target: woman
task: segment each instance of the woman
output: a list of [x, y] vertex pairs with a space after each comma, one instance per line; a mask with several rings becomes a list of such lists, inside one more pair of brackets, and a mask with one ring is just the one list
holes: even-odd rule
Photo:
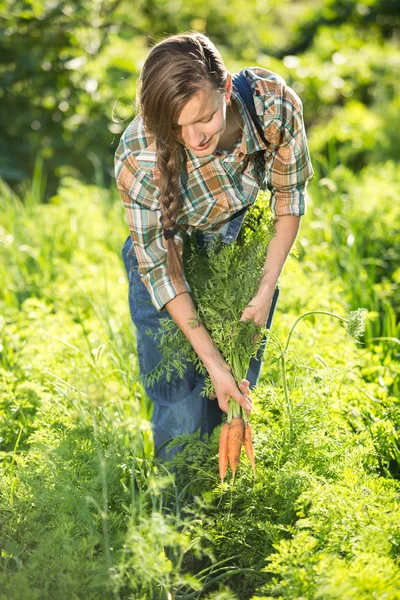
[[[226, 362], [201, 322], [196, 328], [190, 327], [194, 306], [182, 265], [183, 235], [195, 235], [202, 245], [218, 232], [227, 244], [237, 237], [245, 211], [253, 204], [262, 185], [267, 185], [271, 192], [270, 208], [276, 219], [276, 234], [269, 245], [258, 292], [243, 312], [241, 319], [253, 319], [260, 324], [266, 323], [277, 281], [297, 234], [301, 217], [305, 212], [306, 186], [313, 173], [303, 121], [301, 100], [280, 76], [266, 69], [251, 66], [241, 71], [251, 86], [256, 110], [264, 133], [261, 137], [214, 44], [203, 34], [193, 32], [168, 37], [152, 48], [144, 64], [138, 83], [139, 98], [137, 115], [124, 132], [115, 155], [116, 182], [125, 208], [130, 233], [123, 248], [123, 257], [129, 280], [129, 302], [132, 320], [136, 327], [138, 360], [142, 377], [156, 367], [162, 358], [152, 337], [145, 334], [145, 329], [158, 330], [160, 318], [172, 318], [183, 331], [207, 369], [216, 391], [217, 402], [200, 395], [205, 379], [189, 364], [182, 379], [175, 375], [170, 382], [164, 379], [152, 387], [144, 386], [153, 404], [152, 425], [156, 453], [163, 460], [171, 458], [179, 448], [166, 453], [166, 442], [174, 436], [200, 428], [201, 434], [212, 432], [228, 409], [228, 399], [233, 397], [251, 413], [250, 387], [256, 385], [262, 362], [253, 358], [246, 378], [237, 385]], [[260, 151], [264, 155], [261, 172], [259, 166]]]

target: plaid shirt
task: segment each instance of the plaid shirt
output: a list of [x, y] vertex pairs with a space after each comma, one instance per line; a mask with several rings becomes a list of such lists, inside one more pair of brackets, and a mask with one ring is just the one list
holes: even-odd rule
[[[244, 127], [243, 134], [230, 152], [221, 152], [199, 157], [185, 146], [187, 174], [180, 177], [179, 189], [181, 205], [177, 215], [177, 225], [183, 225], [189, 236], [196, 228], [205, 232], [216, 232], [241, 209], [254, 203], [261, 186], [266, 185], [271, 192], [270, 209], [274, 216], [302, 216], [306, 212], [306, 187], [314, 172], [312, 167], [303, 120], [301, 100], [279, 75], [263, 68], [251, 67], [242, 70], [252, 87], [256, 111], [263, 125], [265, 137], [269, 143], [268, 148], [260, 137], [244, 102], [233, 85], [232, 96], [242, 116]], [[116, 183], [124, 205], [133, 246], [138, 262], [138, 270], [157, 310], [162, 310], [166, 303], [179, 294], [191, 290], [185, 277], [182, 285], [173, 284], [166, 271], [167, 250], [160, 222], [161, 215], [158, 182], [160, 174], [157, 164], [155, 139], [145, 129], [142, 117], [138, 115], [128, 126], [121, 138], [115, 154], [115, 167]], [[262, 180], [254, 160], [256, 151], [265, 150], [265, 173]], [[182, 233], [178, 232], [174, 238], [182, 250]]]

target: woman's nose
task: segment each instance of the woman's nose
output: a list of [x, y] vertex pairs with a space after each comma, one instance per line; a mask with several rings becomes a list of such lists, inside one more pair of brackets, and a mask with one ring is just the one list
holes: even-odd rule
[[206, 140], [206, 135], [200, 131], [192, 128], [191, 128], [187, 130], [187, 140], [189, 144], [193, 147], [198, 147], [202, 145]]

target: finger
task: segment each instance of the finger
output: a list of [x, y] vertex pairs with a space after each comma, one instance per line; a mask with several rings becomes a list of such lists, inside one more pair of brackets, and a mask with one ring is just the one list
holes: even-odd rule
[[238, 386], [243, 395], [248, 396], [250, 396], [250, 391], [249, 386], [250, 385], [242, 383], [244, 384], [239, 384], [239, 386]]
[[220, 409], [227, 414], [228, 414], [228, 406], [226, 402], [226, 405], [223, 405], [219, 404]]
[[244, 407], [246, 411], [251, 411], [252, 407], [252, 405], [251, 401], [249, 397], [244, 395], [239, 392], [234, 397], [240, 405]]
[[250, 416], [252, 409], [252, 405], [251, 408], [245, 408], [246, 413], [249, 417]]
[[219, 407], [223, 412], [228, 413], [229, 407], [227, 399], [225, 398], [222, 400], [218, 398], [218, 403]]
[[239, 387], [244, 388], [247, 390], [249, 390], [250, 384], [248, 380], [244, 379], [243, 379], [239, 385]]
[[251, 397], [245, 394], [244, 395], [247, 401], [250, 405], [251, 409], [253, 405], [252, 402]]

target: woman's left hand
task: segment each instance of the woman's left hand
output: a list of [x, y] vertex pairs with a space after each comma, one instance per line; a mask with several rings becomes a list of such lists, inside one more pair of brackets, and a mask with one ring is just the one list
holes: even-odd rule
[[257, 293], [252, 299], [244, 310], [241, 316], [241, 321], [253, 319], [256, 325], [265, 326], [268, 315], [270, 310], [273, 294], [273, 293], [269, 293], [261, 294]]
[[[255, 295], [243, 312], [240, 320], [242, 321], [254, 319], [255, 323], [259, 325], [265, 326], [270, 309], [274, 291], [271, 293], [266, 293], [263, 295], [259, 293]], [[243, 378], [238, 387], [243, 394], [250, 397], [249, 386], [249, 381]], [[215, 399], [217, 395], [212, 394], [209, 399]]]

